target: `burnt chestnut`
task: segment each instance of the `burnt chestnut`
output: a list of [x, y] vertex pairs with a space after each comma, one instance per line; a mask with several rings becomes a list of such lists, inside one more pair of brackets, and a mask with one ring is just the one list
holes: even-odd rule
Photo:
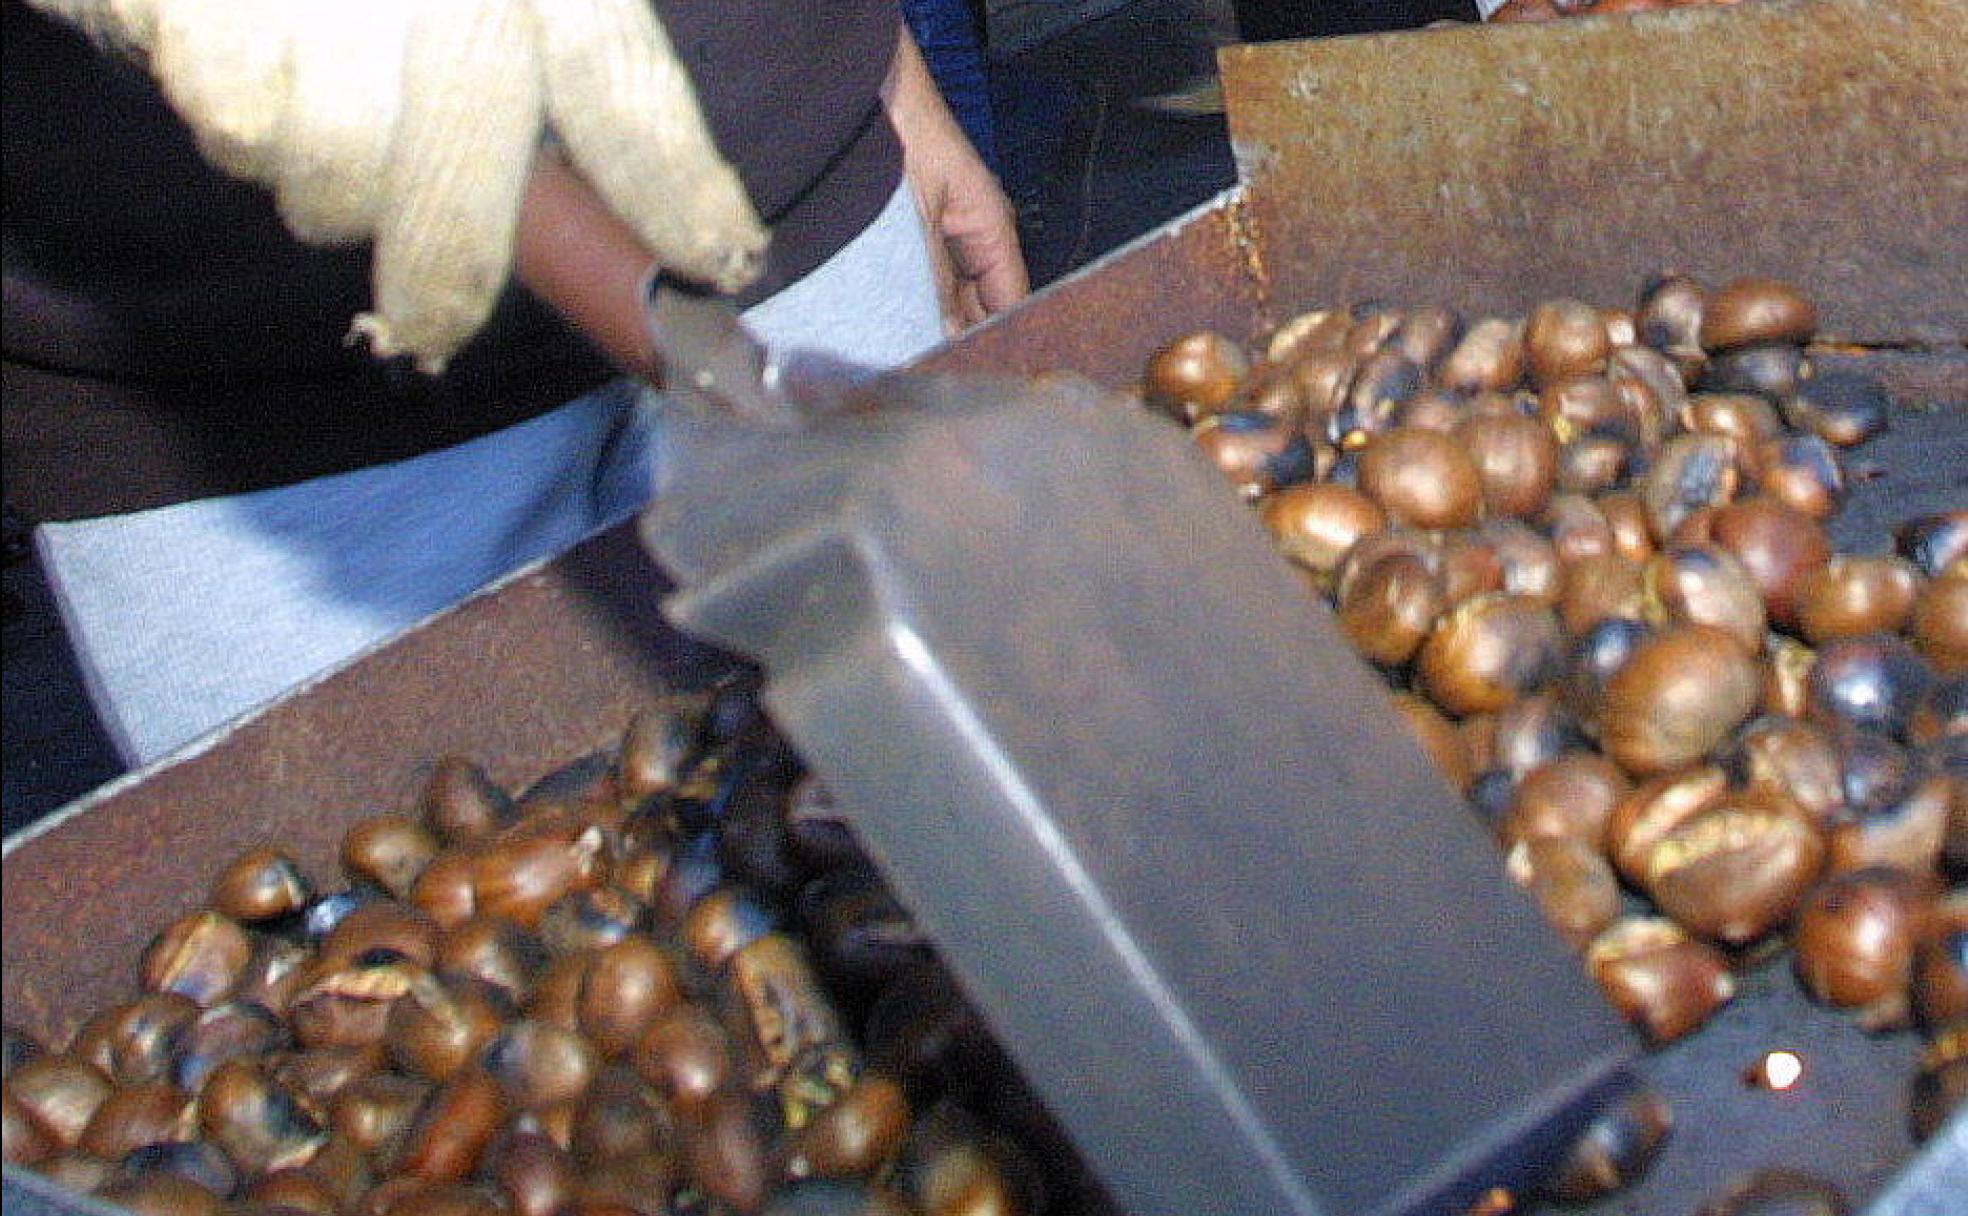
[[1181, 336], [1157, 350], [1147, 361], [1142, 390], [1148, 405], [1189, 425], [1228, 406], [1249, 369], [1249, 360], [1239, 345], [1220, 333], [1205, 331]]
[[1845, 476], [1840, 460], [1832, 446], [1815, 435], [1786, 434], [1766, 441], [1756, 455], [1757, 487], [1760, 492], [1813, 519], [1824, 521], [1836, 514], [1845, 499]]
[[1396, 522], [1429, 529], [1464, 527], [1476, 521], [1482, 506], [1482, 484], [1477, 464], [1465, 446], [1438, 432], [1410, 427], [1397, 427], [1375, 437], [1361, 452], [1360, 488]]
[[1607, 754], [1631, 774], [1649, 775], [1696, 762], [1713, 752], [1756, 707], [1760, 678], [1755, 662], [1730, 635], [1701, 625], [1668, 628], [1649, 635], [1606, 681], [1596, 720], [1598, 736]]
[[1802, 984], [1817, 999], [1835, 1007], [1860, 1011], [1861, 1024], [1871, 1030], [1895, 1029], [1910, 1024], [1910, 991], [1914, 954], [1928, 912], [1929, 896], [1917, 880], [1902, 870], [1887, 868], [1866, 868], [1833, 875], [1812, 890], [1799, 907], [1792, 933], [1793, 965]]
[[871, 864], [861, 863], [820, 875], [803, 887], [797, 898], [798, 921], [805, 926], [817, 963], [836, 990], [845, 993], [873, 992], [902, 973], [934, 957], [927, 936]]
[[1418, 653], [1417, 670], [1422, 686], [1441, 708], [1458, 715], [1498, 710], [1549, 683], [1563, 666], [1563, 640], [1554, 611], [1530, 598], [1489, 592], [1470, 598], [1440, 617]]
[[1678, 273], [1669, 273], [1655, 278], [1643, 286], [1636, 312], [1636, 333], [1640, 343], [1673, 359], [1684, 374], [1698, 370], [1704, 357], [1700, 341], [1701, 318], [1707, 295], [1707, 289], [1692, 277]]
[[1914, 713], [1927, 696], [1935, 679], [1932, 668], [1904, 639], [1887, 633], [1839, 639], [1818, 649], [1808, 685], [1808, 713], [1820, 722], [1875, 732], [1897, 739], [1903, 738]]
[[1528, 365], [1534, 382], [1542, 386], [1573, 377], [1594, 375], [1602, 372], [1613, 347], [1602, 313], [1595, 307], [1573, 299], [1552, 299], [1537, 304], [1526, 319], [1523, 339]]
[[1709, 294], [1703, 307], [1698, 339], [1705, 350], [1713, 352], [1766, 343], [1805, 344], [1816, 334], [1817, 310], [1809, 298], [1792, 284], [1769, 278], [1752, 277], [1735, 280]]
[[1695, 383], [1705, 392], [1752, 395], [1773, 402], [1789, 401], [1814, 372], [1801, 347], [1786, 343], [1765, 343], [1713, 354]]
[[1714, 947], [1695, 939], [1672, 921], [1661, 917], [1627, 917], [1613, 924], [1591, 942], [1585, 953], [1587, 969], [1613, 1008], [1655, 1045], [1675, 1041], [1701, 1027], [1734, 996], [1737, 984], [1724, 956]]
[[1373, 500], [1357, 490], [1327, 482], [1290, 486], [1264, 499], [1258, 509], [1260, 518], [1287, 557], [1313, 571], [1324, 574], [1332, 573], [1350, 548], [1363, 537], [1381, 530], [1387, 524], [1387, 516]]
[[1693, 934], [1734, 947], [1744, 947], [1762, 938], [1784, 922], [1822, 871], [1826, 849], [1821, 832], [1790, 812], [1757, 809], [1724, 802], [1667, 831], [1648, 853], [1640, 886], [1663, 912]]
[[1891, 400], [1881, 383], [1866, 373], [1833, 369], [1800, 380], [1793, 393], [1781, 399], [1785, 418], [1794, 428], [1817, 436], [1838, 448], [1855, 447], [1889, 428]]
[[202, 1134], [225, 1150], [228, 1156], [243, 1169], [254, 1173], [306, 1164], [328, 1140], [326, 1129], [287, 1092], [271, 1083], [259, 1061], [240, 1057], [224, 1062], [209, 1076], [198, 1097], [197, 1116]]
[[1580, 839], [1566, 836], [1543, 836], [1517, 840], [1506, 856], [1506, 872], [1513, 882], [1533, 897], [1546, 921], [1572, 950], [1581, 951], [1616, 919], [1621, 905], [1618, 878], [1596, 847]]
[[1448, 603], [1447, 589], [1439, 573], [1420, 558], [1405, 554], [1395, 554], [1377, 561], [1353, 578], [1335, 607], [1338, 624], [1358, 651], [1374, 662], [1390, 665], [1404, 664], [1413, 656]]
[[147, 991], [179, 993], [208, 1008], [223, 1001], [241, 977], [252, 954], [252, 941], [244, 929], [230, 918], [213, 911], [199, 911], [178, 918], [158, 934], [145, 949], [140, 965], [141, 982]]
[[1726, 436], [1690, 433], [1677, 436], [1667, 443], [1640, 483], [1639, 492], [1654, 542], [1667, 544], [1690, 518], [1700, 511], [1720, 508], [1733, 502], [1742, 479], [1737, 463], [1738, 445]]
[[1806, 572], [1795, 588], [1797, 628], [1806, 641], [1818, 646], [1839, 639], [1875, 633], [1896, 633], [1909, 617], [1922, 584], [1917, 570], [1905, 559], [1892, 555], [1835, 555], [1823, 565]]
[[1436, 370], [1436, 382], [1449, 391], [1469, 394], [1507, 391], [1518, 386], [1523, 380], [1527, 365], [1523, 323], [1503, 318], [1483, 318], [1473, 323]]
[[1650, 1088], [1640, 1087], [1615, 1100], [1610, 1106], [1598, 1114], [1548, 1178], [1539, 1183], [1539, 1192], [1561, 1203], [1580, 1203], [1604, 1196], [1632, 1184], [1649, 1169], [1673, 1128], [1672, 1111], [1664, 1098]]
[[398, 899], [407, 899], [420, 871], [441, 851], [441, 842], [418, 822], [408, 816], [386, 813], [368, 817], [351, 827], [343, 838], [340, 857], [343, 869], [350, 878], [373, 884]]
[[1911, 561], [1930, 579], [1936, 579], [1968, 559], [1968, 508], [1922, 516], [1904, 522], [1894, 530], [1894, 550]]
[[1281, 487], [1312, 480], [1318, 470], [1318, 455], [1303, 433], [1287, 421], [1259, 413], [1241, 411], [1217, 413], [1196, 426], [1191, 436], [1208, 461], [1219, 470], [1244, 499], [1252, 501]]
[[1766, 611], [1772, 623], [1783, 629], [1795, 626], [1796, 588], [1803, 575], [1828, 561], [1833, 552], [1829, 538], [1821, 523], [1768, 496], [1758, 495], [1717, 507], [1710, 521], [1710, 537], [1738, 559], [1763, 591]]

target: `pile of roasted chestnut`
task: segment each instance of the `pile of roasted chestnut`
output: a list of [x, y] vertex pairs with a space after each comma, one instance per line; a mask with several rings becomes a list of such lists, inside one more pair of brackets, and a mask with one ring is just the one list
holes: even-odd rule
[[4, 1092], [5, 1160], [151, 1216], [208, 1216], [221, 1212], [315, 1216], [649, 1216], [760, 1212], [775, 1216], [996, 1216], [1105, 1209], [1103, 1199], [815, 784], [758, 712], [750, 689], [739, 685], [665, 699], [630, 725], [619, 748], [572, 763], [513, 798], [462, 757], [436, 762], [415, 808], [364, 818], [344, 835], [335, 885], [323, 890], [280, 848], [253, 847], [216, 874], [204, 904], [162, 929], [139, 961], [141, 993], [88, 1019], [67, 1044], [41, 1044], [8, 1032]]
[[1877, 381], [1814, 350], [1814, 304], [1786, 283], [1752, 278], [1712, 289], [1684, 275], [1649, 282], [1632, 308], [1550, 299], [1522, 317], [1464, 320], [1445, 308], [1364, 307], [1303, 313], [1245, 345], [1210, 331], [1188, 335], [1155, 352], [1143, 372], [1143, 400], [1185, 422], [1203, 453], [1237, 486], [1359, 653], [1382, 673], [1429, 753], [1495, 832], [1509, 876], [1528, 890], [1619, 1011], [1656, 1044], [1690, 1034], [1733, 997], [1742, 969], [1767, 964], [1784, 948], [1806, 990], [1878, 1030], [1919, 1025], [1931, 1038], [1916, 1089], [1914, 1130], [1924, 1137], [1968, 1088], [1968, 716], [1968, 509], [1905, 521], [1888, 553], [1836, 553], [1826, 527], [1846, 494], [1848, 453], [1888, 425], [1892, 403]]

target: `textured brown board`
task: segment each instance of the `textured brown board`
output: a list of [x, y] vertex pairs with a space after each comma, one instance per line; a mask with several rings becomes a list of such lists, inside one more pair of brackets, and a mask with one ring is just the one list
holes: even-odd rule
[[1274, 306], [1362, 299], [1461, 301], [1467, 309], [1503, 311], [1557, 293], [1605, 303], [1628, 300], [1645, 276], [1671, 266], [1714, 281], [1757, 273], [1791, 278], [1821, 302], [1825, 333], [1867, 343], [1963, 342], [1968, 325], [1968, 4], [1961, 0], [1764, 0], [1748, 5], [1227, 48], [1221, 55], [1232, 137], [1247, 186], [1250, 221], [1268, 255], [1263, 270]]

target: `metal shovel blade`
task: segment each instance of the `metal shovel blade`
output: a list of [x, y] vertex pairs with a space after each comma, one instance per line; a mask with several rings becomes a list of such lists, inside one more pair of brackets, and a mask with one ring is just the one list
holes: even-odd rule
[[772, 717], [830, 789], [979, 1008], [1089, 1161], [1131, 1213], [1459, 1213], [1492, 1186], [1518, 1187], [1549, 1166], [1587, 1120], [1627, 1084], [1635, 1044], [1533, 909], [1503, 878], [1496, 848], [1395, 716], [1382, 685], [1356, 658], [1245, 507], [1175, 426], [1079, 379], [1004, 380], [898, 375], [861, 388], [861, 407], [767, 422], [711, 411], [678, 424], [642, 538], [680, 587], [665, 609], [679, 627], [759, 660]]

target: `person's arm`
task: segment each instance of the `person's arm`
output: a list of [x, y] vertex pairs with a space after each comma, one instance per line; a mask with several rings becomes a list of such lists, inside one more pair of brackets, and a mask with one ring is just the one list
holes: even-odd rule
[[643, 294], [657, 261], [629, 227], [606, 207], [592, 187], [553, 152], [540, 152], [522, 201], [515, 245], [515, 268], [520, 282], [577, 328], [620, 368], [655, 382], [660, 380], [661, 365], [646, 335]]
[[1029, 281], [1017, 234], [1014, 211], [999, 182], [977, 154], [941, 96], [907, 28], [903, 28], [883, 98], [904, 148], [904, 168], [931, 234], [946, 322], [953, 331], [1011, 306], [1029, 292]]

